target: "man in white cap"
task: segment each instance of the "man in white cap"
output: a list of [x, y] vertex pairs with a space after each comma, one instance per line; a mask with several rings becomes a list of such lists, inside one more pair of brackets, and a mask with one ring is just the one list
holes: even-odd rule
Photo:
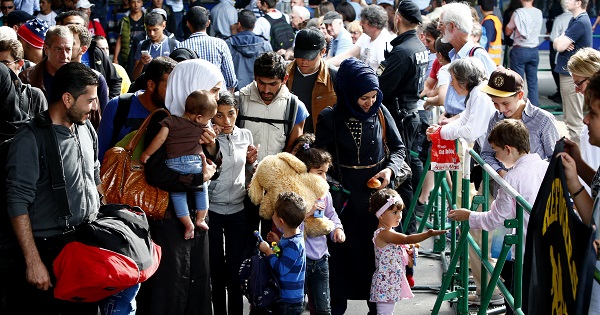
[[88, 25], [88, 29], [92, 36], [100, 35], [106, 37], [106, 34], [99, 20], [99, 19], [91, 19], [92, 13], [92, 9], [95, 5], [89, 2], [89, 0], [79, 0], [76, 4], [76, 9], [85, 13], [89, 21]]

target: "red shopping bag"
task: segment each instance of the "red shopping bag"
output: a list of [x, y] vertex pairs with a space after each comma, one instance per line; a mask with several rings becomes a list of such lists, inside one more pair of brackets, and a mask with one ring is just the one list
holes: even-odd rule
[[456, 151], [456, 141], [452, 140], [446, 140], [442, 139], [440, 134], [441, 128], [439, 128], [432, 134], [430, 134], [430, 138], [432, 143], [431, 150], [431, 171], [456, 171], [461, 170], [461, 166], [460, 159]]

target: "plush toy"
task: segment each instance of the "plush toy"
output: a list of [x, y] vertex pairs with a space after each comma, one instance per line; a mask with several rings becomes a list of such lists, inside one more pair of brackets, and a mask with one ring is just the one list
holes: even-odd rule
[[[275, 155], [271, 155], [266, 157], [259, 163], [249, 186], [249, 197], [254, 204], [260, 204], [259, 215], [265, 219], [271, 219], [274, 212], [274, 207], [278, 195], [283, 192], [294, 192], [300, 195], [306, 203], [307, 207], [305, 211], [308, 213], [317, 200], [326, 195], [329, 189], [328, 183], [322, 178], [314, 174], [308, 173], [305, 164], [293, 155], [285, 152]], [[318, 218], [311, 216], [305, 220], [305, 232], [307, 236], [314, 237], [329, 234], [334, 228], [334, 223], [326, 217]]]

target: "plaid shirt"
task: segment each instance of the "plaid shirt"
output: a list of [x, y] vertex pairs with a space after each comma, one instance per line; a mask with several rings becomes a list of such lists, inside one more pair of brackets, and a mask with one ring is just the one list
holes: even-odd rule
[[200, 58], [208, 61], [220, 68], [225, 80], [225, 83], [228, 89], [234, 89], [237, 85], [237, 81], [230, 51], [225, 41], [219, 38], [211, 37], [205, 32], [195, 32], [188, 39], [178, 44], [176, 48], [184, 47], [192, 50], [196, 52]]

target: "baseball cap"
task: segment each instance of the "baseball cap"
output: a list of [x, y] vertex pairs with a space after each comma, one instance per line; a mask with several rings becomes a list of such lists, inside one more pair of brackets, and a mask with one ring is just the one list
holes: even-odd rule
[[11, 12], [6, 16], [6, 22], [7, 26], [11, 27], [17, 25], [22, 22], [25, 22], [31, 20], [35, 18], [34, 16], [24, 11], [20, 10], [15, 10]]
[[334, 11], [328, 11], [324, 16], [323, 23], [326, 24], [330, 24], [336, 19], [343, 19], [341, 15], [338, 12]]
[[523, 86], [523, 80], [521, 76], [513, 70], [509, 69], [500, 66], [494, 71], [493, 71], [487, 84], [487, 85], [481, 87], [480, 90], [485, 93], [491, 96], [502, 97], [509, 97], [522, 90]]
[[48, 26], [46, 22], [37, 18], [35, 18], [23, 24], [18, 30], [17, 34], [19, 37], [32, 46], [39, 49], [42, 49], [44, 44], [46, 32], [48, 31]]
[[383, 4], [387, 4], [393, 6], [394, 6], [394, 1], [392, 0], [378, 0], [377, 3], [379, 5]]
[[398, 7], [397, 12], [405, 19], [412, 23], [416, 23], [417, 24], [422, 23], [422, 18], [419, 7], [411, 0], [402, 0], [398, 5]]
[[152, 9], [151, 13], [156, 13], [161, 14], [164, 18], [165, 22], [167, 19], [167, 13], [164, 9], [160, 8], [155, 8], [153, 9]]
[[310, 60], [314, 60], [322, 49], [325, 47], [326, 43], [325, 38], [322, 32], [314, 27], [310, 27], [299, 31], [296, 36], [294, 48], [294, 58], [301, 58]]
[[77, 9], [82, 8], [86, 9], [90, 8], [94, 6], [94, 4], [90, 3], [89, 0], [78, 0], [76, 4], [76, 7]]

